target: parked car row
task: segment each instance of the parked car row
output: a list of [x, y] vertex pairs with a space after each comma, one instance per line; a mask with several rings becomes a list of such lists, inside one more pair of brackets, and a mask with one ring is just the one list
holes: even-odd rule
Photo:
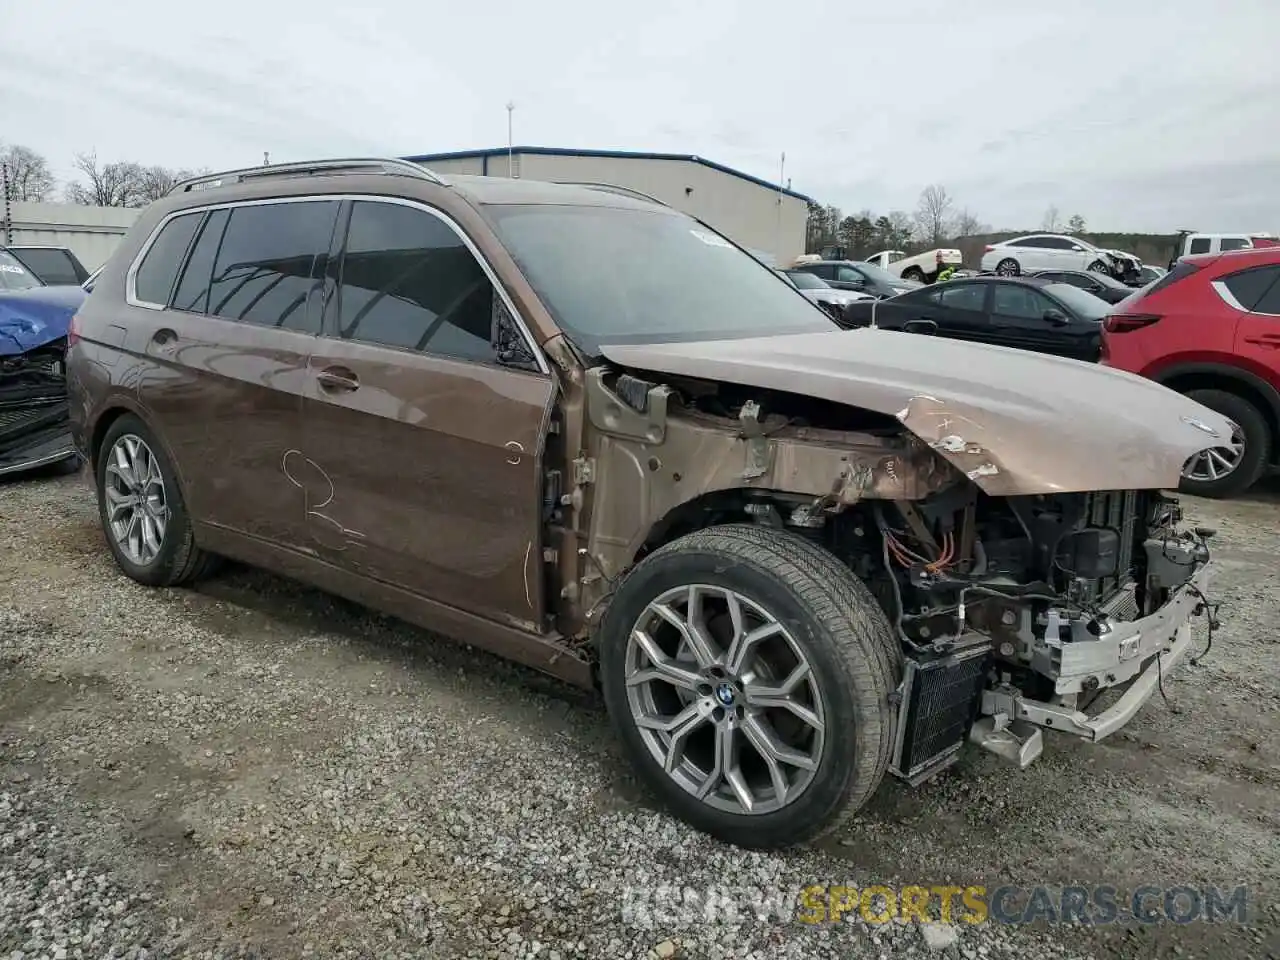
[[[1191, 618], [1205, 612], [1210, 533], [1188, 527], [1168, 490], [1205, 447], [1233, 442], [1229, 417], [1150, 380], [1101, 365], [987, 344], [849, 324], [851, 311], [903, 319], [928, 310], [939, 334], [966, 311], [1014, 328], [1081, 329], [1099, 301], [1067, 281], [1028, 277], [967, 278], [923, 287], [867, 263], [805, 264], [783, 276], [697, 219], [623, 188], [437, 174], [401, 160], [342, 160], [228, 171], [184, 182], [140, 214], [71, 321], [65, 352], [72, 438], [89, 465], [108, 549], [126, 576], [153, 587], [191, 583], [226, 556], [308, 582], [601, 692], [625, 754], [659, 798], [695, 826], [744, 847], [784, 847], [830, 830], [867, 801], [887, 774], [917, 785], [950, 766], [970, 742], [1022, 768], [1041, 754], [1043, 729], [1096, 742], [1129, 721], [1189, 648]], [[1093, 707], [1099, 693], [1115, 688], [1105, 712]], [[829, 294], [811, 284], [830, 266]]]
[[1100, 272], [1045, 270], [1022, 276], [981, 275], [937, 284], [876, 301], [848, 305], [839, 319], [851, 326], [868, 326], [1018, 348], [1122, 368], [1170, 386], [1230, 418], [1235, 425], [1228, 443], [1207, 449], [1187, 464], [1181, 487], [1185, 492], [1212, 497], [1233, 496], [1251, 487], [1267, 469], [1280, 468], [1280, 247], [1266, 246], [1182, 258], [1171, 272], [1157, 271], [1152, 282], [1137, 290]]

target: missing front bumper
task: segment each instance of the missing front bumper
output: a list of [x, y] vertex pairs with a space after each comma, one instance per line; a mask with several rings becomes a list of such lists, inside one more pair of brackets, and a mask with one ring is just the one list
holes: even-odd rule
[[[1003, 685], [983, 691], [980, 714], [994, 719], [996, 727], [1014, 723], [1027, 724], [1073, 734], [1096, 743], [1126, 725], [1161, 686], [1164, 676], [1183, 659], [1191, 642], [1191, 620], [1205, 603], [1204, 597], [1210, 577], [1210, 566], [1204, 565], [1189, 579], [1158, 612], [1138, 620], [1114, 625], [1107, 633], [1095, 639], [1070, 641], [1054, 644], [1061, 654], [1055, 661], [1058, 670], [1054, 685], [1062, 702], [1051, 703], [1030, 699], [1013, 686]], [[1111, 706], [1093, 715], [1078, 708], [1074, 703], [1082, 689], [1124, 691]]]

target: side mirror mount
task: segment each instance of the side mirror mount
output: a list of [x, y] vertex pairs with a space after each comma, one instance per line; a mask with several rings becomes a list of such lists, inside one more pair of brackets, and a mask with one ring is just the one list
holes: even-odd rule
[[491, 344], [494, 350], [497, 361], [504, 366], [523, 370], [538, 371], [537, 360], [523, 334], [495, 290], [493, 295]]
[[1070, 322], [1068, 318], [1062, 311], [1055, 309], [1047, 309], [1043, 315], [1043, 319], [1048, 322], [1057, 326], [1065, 325]]

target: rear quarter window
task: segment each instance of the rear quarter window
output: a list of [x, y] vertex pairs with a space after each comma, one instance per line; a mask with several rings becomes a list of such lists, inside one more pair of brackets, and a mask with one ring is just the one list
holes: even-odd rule
[[185, 257], [190, 243], [203, 216], [203, 212], [178, 215], [167, 222], [146, 251], [136, 270], [134, 284], [134, 298], [143, 303], [159, 306], [168, 306], [178, 272]]
[[1280, 266], [1261, 266], [1237, 272], [1223, 278], [1222, 283], [1245, 311], [1254, 311], [1265, 298], [1273, 299], [1267, 295], [1280, 277]]

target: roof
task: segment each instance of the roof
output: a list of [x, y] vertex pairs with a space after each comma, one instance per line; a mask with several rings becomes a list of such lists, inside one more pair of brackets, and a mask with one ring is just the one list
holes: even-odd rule
[[532, 179], [450, 174], [447, 178], [448, 185], [465, 194], [475, 202], [483, 204], [562, 204], [619, 207], [652, 210], [657, 206], [661, 209], [671, 209], [642, 198], [584, 185], [556, 183]]
[[[509, 149], [512, 154], [550, 156], [615, 158], [622, 159], [681, 161], [695, 163], [810, 203], [817, 203], [808, 196], [743, 172], [696, 155], [663, 153], [525, 146], [514, 146]], [[507, 156], [508, 147], [480, 149], [405, 156], [400, 159], [423, 164], [441, 161]]]

